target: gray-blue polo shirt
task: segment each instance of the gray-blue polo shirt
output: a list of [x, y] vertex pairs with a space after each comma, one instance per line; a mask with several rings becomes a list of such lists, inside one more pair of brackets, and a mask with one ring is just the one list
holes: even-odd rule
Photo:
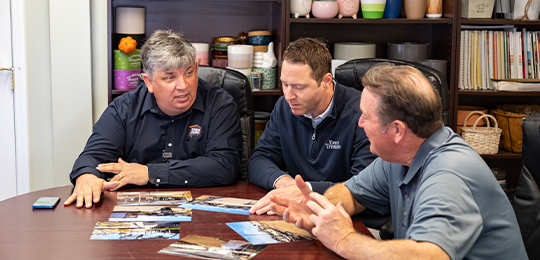
[[379, 158], [357, 175], [348, 180], [345, 184], [360, 204], [382, 214], [392, 213], [394, 229], [396, 239], [411, 239], [417, 241], [427, 241], [438, 245], [453, 259], [527, 259], [526, 253], [512, 206], [490, 170], [481, 157], [456, 134], [449, 128], [443, 127], [427, 139], [417, 153], [410, 167], [386, 162]]

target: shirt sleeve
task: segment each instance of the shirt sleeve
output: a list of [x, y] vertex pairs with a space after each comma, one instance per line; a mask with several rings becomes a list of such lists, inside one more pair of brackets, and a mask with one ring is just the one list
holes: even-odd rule
[[[374, 161], [378, 157], [370, 152], [370, 143], [363, 129], [359, 127], [354, 123], [353, 125], [355, 133], [354, 140], [353, 153], [350, 158], [352, 162], [351, 171], [351, 175], [356, 175], [364, 169]], [[322, 194], [330, 187], [338, 183], [339, 182], [321, 181], [310, 181], [314, 191]], [[353, 122], [358, 122], [358, 120], [353, 120]]]
[[115, 100], [104, 112], [93, 128], [93, 132], [88, 141], [83, 151], [75, 161], [70, 177], [70, 181], [74, 184], [79, 176], [86, 173], [90, 173], [95, 175], [100, 178], [106, 179], [110, 174], [102, 173], [96, 169], [97, 165], [101, 163], [116, 162], [123, 154], [123, 150], [125, 139], [125, 126], [123, 117], [121, 116], [123, 109], [120, 101]]
[[377, 158], [368, 166], [358, 174], [354, 176], [345, 182], [345, 185], [360, 205], [384, 215], [390, 212], [390, 206], [389, 183], [388, 174], [391, 169], [391, 165], [385, 162], [381, 159]]
[[248, 174], [250, 182], [265, 189], [269, 190], [274, 189], [274, 183], [281, 175], [288, 175], [282, 169], [286, 168], [280, 140], [278, 121], [280, 123], [278, 110], [279, 104], [276, 104], [274, 111], [271, 114], [271, 116], [261, 137], [259, 138], [257, 147], [256, 147], [248, 164]]
[[240, 155], [242, 152], [242, 131], [236, 105], [231, 97], [231, 101], [227, 102], [223, 105], [213, 109], [209, 123], [205, 154], [202, 156], [185, 160], [170, 160], [165, 163], [148, 163], [149, 178], [149, 182], [154, 185], [165, 185], [179, 187], [201, 187], [226, 185], [234, 182], [238, 173], [240, 162]]
[[411, 223], [407, 232], [407, 237], [416, 241], [424, 241], [431, 242], [439, 246], [448, 254], [451, 259], [463, 259], [478, 238], [482, 230], [482, 219], [480, 211], [468, 186], [456, 175], [449, 173], [439, 174], [436, 177], [428, 178], [421, 184], [422, 188], [418, 192], [415, 199], [415, 206], [412, 213], [413, 218]]

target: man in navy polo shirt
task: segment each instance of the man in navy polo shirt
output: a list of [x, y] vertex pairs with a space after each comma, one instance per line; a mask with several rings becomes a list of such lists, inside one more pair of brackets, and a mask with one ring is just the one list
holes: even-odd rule
[[[141, 53], [144, 72], [143, 77], [145, 84], [141, 84], [138, 88], [115, 99], [109, 106], [96, 124], [84, 150], [74, 164], [70, 178], [75, 187], [73, 194], [65, 202], [66, 206], [76, 200], [78, 209], [84, 205], [89, 208], [100, 200], [100, 195], [103, 190], [115, 190], [127, 184], [186, 188], [224, 185], [232, 183], [236, 179], [242, 152], [242, 133], [235, 101], [226, 91], [199, 79], [197, 75], [198, 65], [195, 61], [195, 50], [183, 34], [178, 32], [158, 30], [143, 45]], [[112, 176], [110, 181], [104, 180]]]
[[[357, 174], [377, 157], [370, 152], [370, 144], [363, 129], [357, 127], [355, 122], [360, 118], [359, 103], [361, 92], [353, 88], [344, 86], [334, 81], [331, 72], [331, 55], [323, 42], [312, 38], [301, 38], [289, 45], [284, 54], [281, 72], [281, 79], [284, 96], [277, 101], [270, 118], [249, 162], [248, 171], [250, 181], [259, 186], [272, 191], [251, 208], [251, 214], [271, 214], [269, 197], [275, 194], [285, 194], [290, 197], [302, 197], [295, 184], [293, 177], [298, 174], [307, 180], [312, 190], [321, 193], [334, 184], [344, 181]], [[385, 220], [381, 218], [377, 226], [381, 224]]]

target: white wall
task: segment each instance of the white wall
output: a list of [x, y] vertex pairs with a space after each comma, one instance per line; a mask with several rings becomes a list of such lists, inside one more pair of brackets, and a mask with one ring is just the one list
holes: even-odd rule
[[91, 35], [92, 39], [91, 43], [92, 53], [92, 94], [93, 116], [93, 123], [97, 122], [99, 118], [108, 105], [108, 72], [109, 68], [108, 61], [107, 20], [107, 7], [108, 1], [102, 0], [91, 0]]
[[31, 191], [69, 184], [69, 174], [74, 161], [82, 150], [91, 132], [95, 114], [96, 120], [107, 105], [107, 1], [99, 0], [25, 0], [25, 31], [26, 43], [28, 120], [29, 126], [30, 186]]

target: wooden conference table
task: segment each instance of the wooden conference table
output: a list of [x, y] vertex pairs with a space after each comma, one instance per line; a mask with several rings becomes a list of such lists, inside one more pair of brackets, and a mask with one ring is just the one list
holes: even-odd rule
[[[74, 204], [64, 207], [63, 203], [71, 194], [72, 186], [68, 185], [29, 193], [5, 200], [0, 203], [0, 259], [102, 259], [184, 259], [183, 257], [160, 254], [156, 253], [176, 240], [89, 240], [96, 222], [108, 221], [116, 202], [116, 192], [103, 192], [101, 201], [91, 209], [77, 209]], [[278, 216], [271, 216], [243, 215], [193, 210], [191, 222], [180, 222], [180, 238], [189, 234], [239, 240], [245, 240], [225, 224], [229, 222], [272, 220], [282, 219]], [[275, 244], [269, 245], [253, 259], [340, 259], [340, 257], [328, 249], [320, 241], [303, 241], [290, 243]], [[210, 195], [254, 199], [258, 199], [267, 194], [265, 190], [246, 182], [238, 182], [231, 186], [208, 188], [196, 188], [182, 189], [191, 191], [193, 198], [203, 195]], [[53, 210], [32, 210], [32, 204], [41, 196], [56, 196], [61, 197], [60, 203]], [[353, 218], [355, 230], [368, 236], [372, 236], [360, 220]], [[176, 190], [180, 189], [121, 189], [121, 191], [155, 191]]]

